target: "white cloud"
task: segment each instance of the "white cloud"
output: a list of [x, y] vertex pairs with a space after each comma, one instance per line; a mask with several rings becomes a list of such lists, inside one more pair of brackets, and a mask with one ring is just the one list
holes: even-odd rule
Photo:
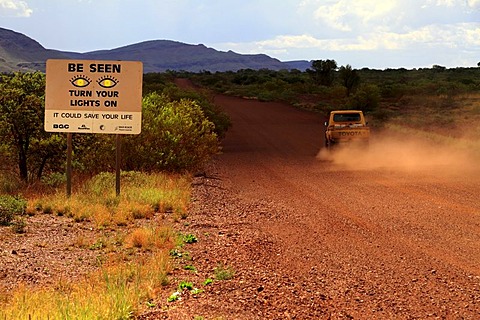
[[430, 0], [427, 2], [432, 3], [433, 3], [438, 6], [443, 6], [452, 7], [458, 4], [459, 1], [457, 0]]
[[480, 0], [467, 0], [467, 5], [472, 8], [475, 9], [480, 9]]
[[476, 27], [471, 28], [468, 24], [460, 25], [463, 29], [464, 35], [463, 40], [464, 38], [464, 45], [467, 46], [472, 46], [473, 49], [478, 52], [480, 49], [480, 24], [477, 24]]
[[319, 35], [322, 31], [324, 36], [335, 34], [363, 34], [367, 32], [371, 32], [372, 28], [379, 30], [395, 32], [402, 32], [411, 27], [417, 28], [435, 23], [440, 23], [444, 24], [461, 22], [463, 20], [475, 21], [475, 15], [480, 9], [480, 0], [385, 0], [381, 1], [375, 0], [303, 0], [296, 8], [304, 14], [310, 13], [310, 17], [317, 22], [315, 33]]
[[245, 43], [230, 43], [218, 44], [217, 47], [221, 47], [228, 48], [241, 53], [264, 53], [276, 56], [288, 56], [288, 52], [292, 50], [311, 49], [320, 51], [343, 52], [355, 51], [372, 52], [388, 50], [394, 55], [396, 51], [403, 50], [409, 50], [412, 52], [419, 52], [425, 49], [433, 49], [439, 52], [445, 49], [458, 50], [460, 56], [463, 50], [469, 50], [480, 47], [480, 23], [461, 23], [453, 25], [431, 25], [400, 33], [379, 30], [361, 35], [350, 37], [331, 39], [319, 39], [313, 36], [307, 34], [301, 35], [282, 35], [268, 40]]
[[[314, 14], [314, 18], [332, 28], [341, 31], [347, 32], [370, 25], [374, 23], [388, 24], [393, 20], [397, 19], [395, 11], [398, 1], [396, 0], [384, 0], [380, 2], [376, 0], [359, 0], [355, 1], [347, 0], [341, 0], [331, 3], [323, 4], [313, 3], [309, 4], [313, 7], [315, 6]], [[304, 7], [307, 3], [303, 3]]]
[[33, 12], [33, 10], [29, 8], [28, 4], [24, 1], [12, 0], [0, 0], [0, 16], [5, 17], [30, 17]]
[[480, 9], [480, 0], [426, 0], [426, 5], [442, 6], [447, 7], [465, 7], [473, 9]]

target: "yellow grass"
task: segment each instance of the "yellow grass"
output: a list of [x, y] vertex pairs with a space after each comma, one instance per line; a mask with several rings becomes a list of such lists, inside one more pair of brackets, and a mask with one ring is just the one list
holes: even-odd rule
[[[175, 234], [171, 227], [161, 224], [161, 220], [150, 221], [150, 227], [139, 227], [122, 235], [136, 219], [151, 219], [161, 211], [167, 208], [173, 212], [184, 212], [190, 200], [190, 182], [189, 177], [158, 174], [128, 173], [124, 182], [121, 195], [116, 197], [114, 188], [113, 177], [107, 174], [89, 181], [68, 199], [61, 189], [53, 195], [30, 196], [28, 203], [28, 214], [52, 214], [70, 217], [76, 222], [91, 221], [98, 230], [101, 238], [96, 242], [121, 244], [121, 249], [102, 247], [104, 251], [118, 250], [110, 261], [104, 262], [98, 271], [74, 283], [64, 279], [58, 281], [57, 285], [46, 287], [34, 287], [21, 286], [10, 292], [0, 292], [0, 320], [86, 319], [129, 319], [140, 312], [147, 301], [156, 297], [158, 293], [168, 281], [167, 275], [171, 269], [169, 252], [178, 243]], [[116, 240], [103, 239], [102, 230], [106, 228], [113, 229], [119, 226], [127, 226], [117, 231]], [[74, 241], [76, 246], [88, 250], [92, 247], [92, 239], [80, 238]], [[133, 249], [139, 249], [149, 253], [140, 257], [126, 252]], [[128, 254], [128, 260], [123, 258]]]
[[57, 319], [102, 319], [106, 320], [115, 319], [129, 319], [142, 311], [142, 304], [154, 298], [167, 282], [167, 274], [170, 270], [168, 251], [159, 251], [146, 261], [113, 266], [103, 269], [78, 283], [61, 282], [55, 287], [38, 289], [34, 289], [23, 286], [16, 289], [10, 299], [6, 299], [7, 303], [3, 303], [0, 312], [0, 319], [30, 320]]

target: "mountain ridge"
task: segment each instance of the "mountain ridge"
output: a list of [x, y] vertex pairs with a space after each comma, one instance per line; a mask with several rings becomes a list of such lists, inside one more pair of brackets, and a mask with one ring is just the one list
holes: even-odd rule
[[207, 71], [211, 72], [236, 71], [243, 69], [269, 69], [273, 70], [292, 69], [304, 70], [310, 67], [310, 62], [302, 60], [298, 61], [284, 62], [264, 54], [239, 54], [230, 50], [226, 52], [207, 47], [203, 44], [188, 44], [172, 40], [149, 40], [111, 49], [99, 50], [81, 53], [47, 49], [35, 40], [21, 33], [8, 29], [0, 28], [0, 72], [27, 71], [41, 71], [45, 73], [46, 59], [99, 60], [121, 60], [142, 61], [144, 68], [144, 73], [152, 72], [179, 71], [200, 72]]

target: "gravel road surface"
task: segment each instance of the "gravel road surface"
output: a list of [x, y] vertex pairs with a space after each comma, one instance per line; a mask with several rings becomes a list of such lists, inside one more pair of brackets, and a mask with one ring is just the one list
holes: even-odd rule
[[375, 132], [369, 149], [355, 150], [345, 149], [327, 155], [322, 149], [323, 117], [279, 103], [269, 103], [219, 95], [215, 100], [232, 118], [233, 126], [223, 142], [223, 150], [205, 176], [197, 178], [194, 203], [188, 229], [199, 234], [199, 243], [191, 247], [193, 262], [200, 270], [196, 277], [207, 277], [216, 264], [231, 265], [237, 272], [232, 280], [215, 282], [197, 297], [186, 297], [162, 316], [173, 319], [192, 319], [196, 316], [208, 319], [480, 319], [480, 175], [477, 167], [478, 161], [465, 150], [440, 148], [408, 137], [398, 137], [385, 132]]

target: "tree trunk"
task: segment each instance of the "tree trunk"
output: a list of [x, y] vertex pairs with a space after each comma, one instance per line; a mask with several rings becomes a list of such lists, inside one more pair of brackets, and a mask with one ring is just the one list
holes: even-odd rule
[[40, 180], [43, 174], [43, 171], [45, 167], [47, 161], [50, 157], [51, 155], [49, 154], [44, 157], [43, 158], [39, 167], [37, 174], [37, 179]]
[[18, 163], [19, 167], [20, 177], [23, 181], [28, 182], [28, 172], [27, 157], [29, 145], [29, 140], [26, 136], [25, 140], [20, 137], [17, 139], [18, 143], [18, 151], [19, 161]]
[[28, 175], [27, 158], [26, 154], [23, 150], [22, 147], [19, 151], [19, 164], [18, 162], [19, 168], [20, 176], [23, 181], [27, 182], [28, 180]]

